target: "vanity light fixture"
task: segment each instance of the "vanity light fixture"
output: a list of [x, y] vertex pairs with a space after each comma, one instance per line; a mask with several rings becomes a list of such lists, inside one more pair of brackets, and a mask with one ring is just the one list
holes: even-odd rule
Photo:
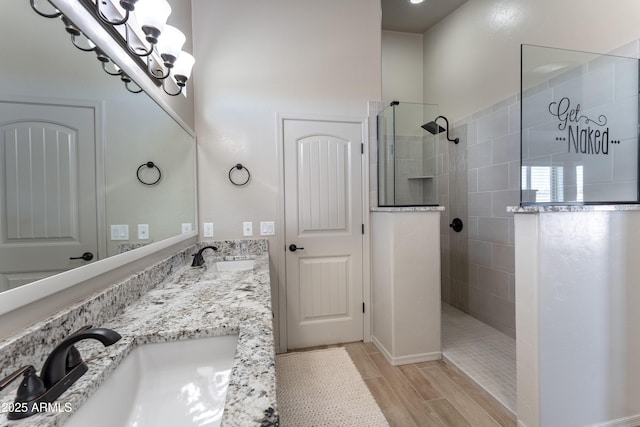
[[[96, 19], [96, 20], [114, 39], [146, 73], [156, 86], [162, 86], [164, 92], [171, 96], [176, 96], [182, 93], [190, 76], [195, 60], [189, 53], [181, 51], [186, 38], [182, 32], [174, 27], [166, 24], [172, 9], [166, 0], [78, 0]], [[131, 88], [132, 79], [125, 75], [122, 70], [89, 39], [48, 0], [46, 0], [53, 8], [53, 12], [43, 12], [36, 4], [37, 0], [29, 0], [33, 10], [41, 16], [48, 18], [56, 18], [61, 17], [74, 45], [79, 49], [85, 51], [95, 51], [104, 71], [111, 75], [120, 76], [129, 92], [138, 93], [143, 90]], [[173, 80], [173, 84], [166, 83]]]
[[[421, 127], [430, 133], [434, 135], [438, 134], [446, 130], [446, 137], [448, 141], [453, 142], [458, 145], [459, 141], [459, 138], [451, 139], [449, 135], [449, 123], [447, 118], [443, 116], [437, 116], [433, 121], [423, 124]], [[443, 119], [446, 125], [446, 129], [442, 127], [436, 123], [438, 119]]]
[[408, 1], [412, 4], [418, 4], [423, 3], [424, 0], [410, 0]]

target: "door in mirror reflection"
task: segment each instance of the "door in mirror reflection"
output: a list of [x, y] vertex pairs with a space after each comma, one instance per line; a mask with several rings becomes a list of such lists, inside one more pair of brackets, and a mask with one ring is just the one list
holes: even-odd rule
[[97, 260], [98, 250], [97, 227], [95, 132], [95, 111], [92, 107], [19, 102], [0, 102], [0, 205], [2, 221], [0, 225], [0, 292], [82, 265], [88, 261], [79, 257], [88, 252]]

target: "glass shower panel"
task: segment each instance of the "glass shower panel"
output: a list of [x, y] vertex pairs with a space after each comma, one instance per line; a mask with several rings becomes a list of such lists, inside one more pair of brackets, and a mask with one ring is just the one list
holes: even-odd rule
[[581, 204], [638, 203], [638, 94], [639, 64], [638, 59], [527, 45], [523, 45], [521, 55], [522, 64], [521, 157], [521, 204]]
[[437, 105], [398, 102], [394, 102], [378, 115], [378, 206], [431, 206], [438, 205], [437, 182], [437, 148], [438, 136], [429, 134], [420, 126], [435, 119], [438, 115]]

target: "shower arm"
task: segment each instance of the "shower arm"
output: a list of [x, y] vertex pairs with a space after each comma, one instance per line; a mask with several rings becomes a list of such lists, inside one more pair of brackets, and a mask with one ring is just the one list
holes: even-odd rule
[[444, 119], [444, 120], [446, 124], [446, 137], [448, 141], [453, 142], [455, 143], [453, 144], [458, 144], [459, 142], [459, 138], [451, 139], [449, 133], [449, 122], [447, 118], [443, 116], [439, 116], [434, 119], [434, 122], [438, 122], [436, 121], [441, 118]]

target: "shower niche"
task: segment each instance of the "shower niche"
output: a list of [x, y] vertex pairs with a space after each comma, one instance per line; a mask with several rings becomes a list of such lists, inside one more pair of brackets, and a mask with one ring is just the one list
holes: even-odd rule
[[[437, 183], [438, 163], [437, 145], [439, 136], [429, 132], [434, 131], [433, 122], [438, 115], [437, 105], [394, 101], [377, 116], [378, 138], [378, 207], [428, 206], [438, 206], [438, 187]], [[436, 132], [442, 128], [436, 124]]]

